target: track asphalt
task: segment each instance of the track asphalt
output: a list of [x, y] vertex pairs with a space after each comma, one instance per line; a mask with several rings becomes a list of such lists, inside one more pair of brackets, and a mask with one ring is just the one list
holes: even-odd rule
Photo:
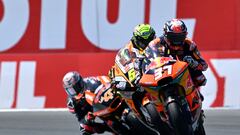
[[[27, 111], [19, 112], [14, 112], [0, 112], [0, 135], [79, 135], [78, 128], [78, 124], [75, 118], [75, 116], [66, 111], [57, 111], [31, 112]], [[240, 135], [240, 110], [234, 110], [218, 109], [216, 110], [205, 110], [206, 119], [204, 124], [206, 131], [206, 135]], [[109, 135], [107, 132], [103, 135]]]

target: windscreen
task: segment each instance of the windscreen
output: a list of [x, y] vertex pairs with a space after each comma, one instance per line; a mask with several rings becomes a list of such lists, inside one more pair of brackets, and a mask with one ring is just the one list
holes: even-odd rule
[[145, 50], [145, 55], [147, 59], [148, 57], [148, 59], [160, 57], [162, 54], [163, 56], [163, 52], [164, 53], [162, 49], [163, 47], [157, 44], [153, 44], [155, 45], [148, 45], [148, 46]]

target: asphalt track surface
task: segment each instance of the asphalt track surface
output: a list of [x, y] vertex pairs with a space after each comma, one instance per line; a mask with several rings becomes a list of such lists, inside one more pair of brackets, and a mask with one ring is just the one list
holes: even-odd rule
[[[79, 135], [78, 130], [78, 123], [73, 115], [66, 111], [61, 111], [39, 112], [31, 112], [25, 111], [23, 112], [0, 112], [0, 135]], [[207, 135], [240, 135], [240, 110], [224, 110], [226, 109], [221, 110], [205, 110], [206, 118], [205, 124], [204, 122]], [[109, 135], [107, 132], [103, 135]]]

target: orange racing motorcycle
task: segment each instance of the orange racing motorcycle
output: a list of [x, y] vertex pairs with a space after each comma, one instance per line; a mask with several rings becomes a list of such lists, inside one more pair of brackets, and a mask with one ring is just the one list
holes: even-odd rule
[[87, 90], [85, 91], [83, 95], [87, 102], [93, 107], [93, 112], [90, 114], [94, 116], [92, 117], [97, 117], [104, 121], [108, 126], [112, 129], [113, 133], [123, 135], [132, 135], [136, 134], [153, 135], [158, 135], [158, 133], [149, 127], [140, 119], [136, 116], [119, 93], [112, 87], [112, 84], [108, 83], [104, 85], [93, 93], [91, 91]]
[[[179, 135], [205, 135], [205, 132], [203, 124], [203, 120], [202, 101], [200, 97], [199, 88], [195, 87], [188, 69], [188, 65], [185, 61], [180, 61], [177, 57], [174, 60], [171, 56], [165, 57], [160, 56], [159, 45], [149, 45], [145, 50], [145, 57], [142, 64], [142, 77], [139, 83], [150, 95], [151, 101], [155, 104], [156, 108], [159, 113], [161, 120], [157, 119], [160, 117], [156, 117], [154, 124], [157, 124], [157, 121], [164, 121], [170, 128], [174, 134]], [[149, 110], [150, 115], [152, 110]]]
[[[160, 117], [156, 109], [154, 104], [149, 100], [148, 94], [142, 87], [133, 85], [136, 84], [135, 82], [139, 76], [139, 72], [137, 72], [134, 63], [135, 62], [132, 58], [132, 53], [128, 51], [130, 50], [125, 49], [127, 50], [118, 51], [122, 53], [118, 53], [115, 59], [115, 63], [113, 67], [111, 68], [110, 73], [109, 75], [112, 80], [113, 84], [117, 85], [118, 89], [117, 90], [119, 94], [120, 94], [127, 104], [138, 118], [145, 122], [146, 125], [150, 126], [153, 130], [157, 130], [160, 134], [165, 133], [167, 131], [163, 131], [169, 127], [163, 128], [166, 124], [164, 123], [156, 120], [156, 116], [160, 121]], [[123, 85], [123, 89], [119, 88], [120, 87], [122, 87]], [[154, 122], [158, 123], [156, 124], [152, 123]], [[150, 109], [151, 113], [148, 112]]]

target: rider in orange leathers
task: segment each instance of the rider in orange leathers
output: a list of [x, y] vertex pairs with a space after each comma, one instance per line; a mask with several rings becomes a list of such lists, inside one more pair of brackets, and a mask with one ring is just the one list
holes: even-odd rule
[[[159, 44], [160, 46], [159, 48], [162, 56], [170, 56], [175, 58], [178, 57], [178, 59], [185, 61], [189, 64], [189, 67], [190, 73], [193, 79], [195, 86], [200, 87], [198, 86], [203, 86], [206, 84], [207, 80], [202, 71], [206, 71], [208, 67], [208, 65], [201, 55], [195, 43], [195, 42], [188, 38], [187, 37], [188, 31], [187, 33], [187, 28], [185, 24], [182, 20], [178, 19], [173, 19], [169, 21], [168, 21], [164, 24], [163, 31], [163, 35], [153, 40], [150, 44]], [[203, 101], [203, 97], [201, 93], [201, 97]]]

